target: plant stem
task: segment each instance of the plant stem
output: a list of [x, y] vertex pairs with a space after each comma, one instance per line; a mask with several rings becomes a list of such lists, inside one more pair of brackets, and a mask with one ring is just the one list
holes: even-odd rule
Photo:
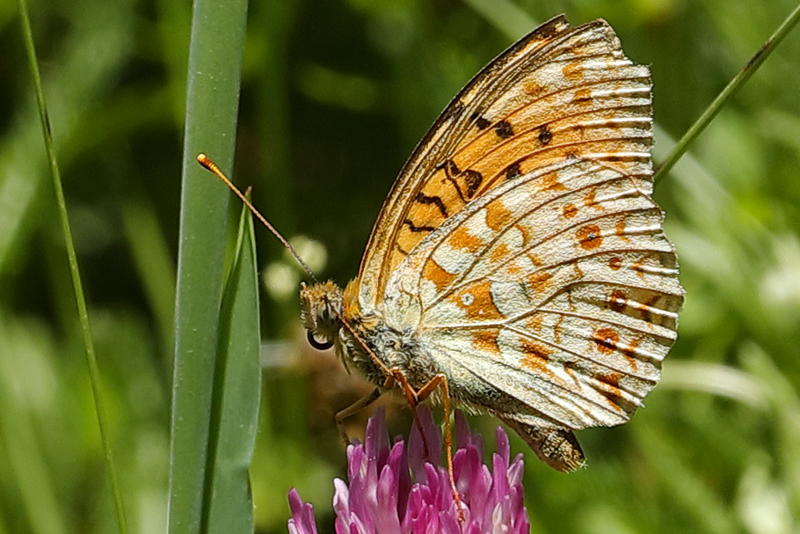
[[800, 5], [799, 3], [777, 29], [728, 84], [678, 142], [664, 162], [660, 164], [654, 176], [655, 181], [668, 172], [682, 156], [686, 151], [691, 143], [706, 127], [718, 113], [722, 107], [751, 76], [797, 23], [800, 19]]
[[68, 257], [69, 266], [82, 334], [98, 425], [113, 496], [119, 533], [123, 534], [127, 532], [125, 511], [107, 429], [108, 422], [101, 386], [101, 379], [90, 327], [87, 307], [84, 294], [66, 206], [64, 194], [52, 136], [52, 130], [46, 106], [28, 12], [26, 0], [18, 0], [19, 9], [24, 41], [34, 84], [35, 93], [45, 145], [49, 162], [58, 211]]

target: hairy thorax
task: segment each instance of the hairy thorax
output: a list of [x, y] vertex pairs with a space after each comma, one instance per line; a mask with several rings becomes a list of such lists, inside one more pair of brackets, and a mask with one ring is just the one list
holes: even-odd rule
[[387, 379], [387, 370], [395, 368], [401, 370], [411, 385], [418, 388], [426, 383], [438, 372], [412, 327], [400, 328], [389, 326], [377, 310], [361, 310], [358, 300], [358, 279], [349, 282], [344, 291], [331, 281], [302, 287], [300, 292], [301, 308], [301, 319], [312, 343], [319, 347], [333, 346], [336, 354], [348, 372], [354, 368], [370, 382], [381, 388]]

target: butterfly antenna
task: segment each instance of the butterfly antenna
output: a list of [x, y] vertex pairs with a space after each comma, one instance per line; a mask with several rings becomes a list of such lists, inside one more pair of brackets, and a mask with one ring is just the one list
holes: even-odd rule
[[268, 222], [266, 218], [261, 214], [249, 200], [224, 174], [214, 162], [203, 153], [199, 153], [196, 158], [199, 164], [211, 172], [231, 190], [245, 205], [252, 213], [285, 247], [300, 266], [315, 283], [319, 283], [317, 277], [292, 246], [274, 226]]

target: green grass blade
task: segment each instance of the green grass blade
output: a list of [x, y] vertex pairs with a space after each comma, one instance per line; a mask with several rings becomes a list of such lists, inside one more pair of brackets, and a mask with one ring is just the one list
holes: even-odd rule
[[183, 165], [179, 252], [175, 318], [175, 348], [171, 428], [169, 507], [169, 533], [174, 534], [195, 534], [200, 532], [202, 521], [215, 362], [218, 347], [219, 317], [224, 267], [227, 210], [229, 196], [223, 187], [195, 162], [197, 152], [207, 152], [226, 171], [230, 171], [233, 159], [247, 7], [246, 0], [236, 0], [224, 3], [213, 0], [197, 0], [194, 5], [189, 61]]
[[[41, 17], [42, 37], [47, 54], [46, 62], [50, 67], [42, 75], [47, 91], [48, 117], [57, 124], [58, 136], [54, 141], [62, 167], [75, 160], [81, 151], [79, 147], [88, 136], [107, 136], [109, 132], [98, 124], [98, 117], [104, 117], [111, 86], [121, 75], [122, 68], [131, 61], [132, 48], [130, 42], [136, 18], [133, 2], [104, 2], [100, 0], [76, 0], [61, 20], [64, 30], [55, 47], [48, 41], [53, 35], [49, 30], [55, 6], [51, 4], [37, 4], [37, 19]], [[0, 280], [13, 278], [16, 265], [25, 259], [36, 246], [35, 233], [53, 213], [48, 203], [41, 201], [51, 186], [47, 174], [48, 161], [45, 152], [40, 149], [41, 129], [37, 122], [29, 119], [35, 111], [35, 98], [12, 104], [6, 113], [8, 121], [0, 139], [0, 241]], [[9, 81], [4, 86], [22, 91], [20, 82], [11, 80], [19, 79], [18, 69], [27, 67], [17, 60], [15, 52], [10, 52], [10, 40], [6, 43], [7, 59], [3, 64], [12, 69], [3, 77]], [[4, 9], [7, 16], [16, 16], [17, 2], [1, 2], [0, 20]], [[131, 135], [131, 130], [126, 128], [125, 139]], [[9, 38], [14, 37], [13, 32], [6, 32]]]
[[226, 284], [220, 316], [220, 339], [214, 395], [213, 416], [211, 430], [212, 438], [209, 470], [211, 476], [207, 485], [205, 512], [207, 516], [203, 533], [251, 533], [253, 529], [253, 511], [248, 472], [255, 444], [260, 394], [260, 328], [255, 247], [252, 219], [248, 210], [243, 206], [234, 262]]
[[738, 91], [800, 20], [800, 4], [795, 8], [761, 47], [712, 102], [708, 107], [677, 143], [665, 161], [660, 164], [654, 176], [655, 181], [668, 172], [682, 156], [697, 136], [704, 130], [717, 114], [725, 103]]
[[[68, 515], [65, 504], [58, 496], [53, 474], [49, 468], [41, 439], [41, 435], [37, 433], [29, 393], [30, 365], [37, 365], [37, 359], [44, 359], [40, 351], [44, 352], [54, 361], [54, 357], [45, 341], [46, 337], [43, 333], [32, 330], [5, 313], [0, 312], [0, 337], [3, 341], [0, 345], [0, 469], [4, 480], [12, 484], [19, 496], [19, 504], [13, 503], [19, 517], [26, 516], [29, 530], [33, 534], [66, 534], [69, 530], [66, 525]], [[7, 498], [4, 503], [6, 511], [11, 509]], [[7, 456], [6, 462], [2, 462], [2, 456]], [[17, 519], [17, 528], [23, 523]]]
[[773, 358], [756, 345], [750, 344], [742, 348], [743, 366], [760, 379], [769, 395], [773, 415], [769, 418], [774, 426], [774, 445], [776, 449], [782, 477], [785, 482], [791, 506], [796, 510], [800, 510], [800, 460], [797, 453], [800, 448], [800, 393], [778, 366]]
[[[172, 296], [175, 292], [175, 269], [174, 262], [157, 220], [152, 206], [141, 200], [127, 203], [122, 210], [122, 220], [129, 247], [146, 296], [155, 318], [165, 354], [170, 354], [174, 343], [173, 336], [174, 300]], [[171, 357], [167, 357], [167, 368], [171, 363]]]
[[501, 0], [495, 4], [495, 3], [488, 0], [463, 0], [464, 3], [469, 6], [490, 23], [496, 29], [508, 38], [512, 40], [518, 39], [523, 35], [533, 30], [537, 25], [536, 20], [527, 12], [507, 0]]
[[115, 467], [107, 429], [108, 421], [100, 383], [100, 373], [97, 361], [89, 322], [88, 311], [84, 295], [61, 181], [60, 172], [56, 157], [52, 135], [52, 130], [47, 111], [29, 18], [26, 0], [18, 0], [18, 4], [25, 46], [31, 71], [44, 140], [49, 162], [59, 217], [64, 237], [68, 258], [70, 273], [74, 290], [94, 401], [94, 406], [103, 447], [107, 470], [111, 486], [119, 532], [124, 534], [127, 530], [124, 506]]
[[727, 512], [725, 502], [694, 469], [675, 452], [679, 449], [680, 438], [670, 435], [662, 429], [663, 423], [647, 419], [643, 425], [641, 422], [632, 429], [639, 447], [649, 459], [648, 463], [655, 477], [654, 481], [671, 500], [673, 506], [689, 515], [697, 527], [697, 531], [712, 534], [726, 534], [738, 531], [733, 518]]
[[495, 27], [511, 38], [515, 40], [529, 32], [537, 25], [536, 21], [525, 11], [516, 4], [508, 0], [464, 0], [464, 3], [468, 5], [487, 20]]

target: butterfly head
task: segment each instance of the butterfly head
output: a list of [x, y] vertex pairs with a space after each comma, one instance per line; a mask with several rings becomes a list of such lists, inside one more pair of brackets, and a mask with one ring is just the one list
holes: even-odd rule
[[342, 290], [332, 281], [308, 285], [302, 283], [300, 291], [301, 311], [301, 319], [306, 330], [309, 343], [317, 349], [324, 350], [332, 347], [342, 325], [341, 321], [342, 299]]

